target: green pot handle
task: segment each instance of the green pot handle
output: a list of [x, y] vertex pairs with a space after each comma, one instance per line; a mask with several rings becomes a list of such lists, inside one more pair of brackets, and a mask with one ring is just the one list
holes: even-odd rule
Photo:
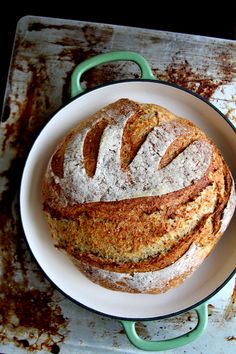
[[119, 320], [123, 326], [127, 336], [130, 341], [133, 345], [139, 349], [146, 351], [160, 351], [172, 349], [188, 344], [198, 338], [204, 331], [207, 325], [208, 319], [208, 310], [207, 303], [203, 303], [203, 304], [193, 309], [197, 312], [198, 322], [195, 328], [188, 332], [180, 336], [171, 339], [155, 341], [153, 340], [145, 340], [139, 337], [136, 331], [135, 326], [135, 321]]
[[80, 81], [82, 74], [88, 70], [96, 66], [110, 62], [115, 61], [131, 61], [136, 63], [139, 67], [141, 71], [141, 79], [149, 79], [154, 80], [156, 79], [152, 72], [151, 68], [149, 64], [144, 57], [139, 54], [135, 52], [129, 51], [114, 51], [116, 52], [111, 52], [99, 54], [84, 61], [77, 65], [72, 74], [71, 79], [71, 98], [85, 91], [81, 86]]

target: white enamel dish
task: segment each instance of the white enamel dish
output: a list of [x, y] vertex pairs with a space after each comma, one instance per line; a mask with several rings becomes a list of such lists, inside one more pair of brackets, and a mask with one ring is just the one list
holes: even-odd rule
[[142, 294], [132, 294], [109, 290], [93, 283], [84, 276], [67, 257], [54, 247], [42, 210], [41, 195], [41, 181], [50, 157], [57, 144], [69, 129], [73, 127], [81, 120], [115, 100], [126, 97], [141, 102], [158, 104], [168, 109], [178, 115], [189, 119], [205, 131], [214, 141], [220, 149], [233, 174], [235, 174], [236, 150], [235, 130], [217, 109], [195, 94], [171, 84], [154, 80], [142, 79], [118, 82], [99, 87], [78, 96], [58, 111], [44, 128], [36, 140], [28, 156], [23, 173], [20, 194], [20, 204], [21, 216], [27, 242], [38, 264], [46, 275], [58, 289], [75, 302], [91, 310], [101, 314], [125, 320], [133, 320], [156, 319], [175, 315], [198, 306], [216, 293], [233, 276], [236, 266], [236, 218], [234, 214], [229, 226], [215, 249], [194, 274], [180, 286], [165, 293], [156, 295]]

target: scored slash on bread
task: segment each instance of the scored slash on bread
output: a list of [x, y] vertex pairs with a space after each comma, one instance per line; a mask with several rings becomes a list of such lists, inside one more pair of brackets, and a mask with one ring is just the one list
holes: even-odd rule
[[163, 292], [180, 284], [193, 273], [213, 249], [230, 221], [235, 207], [235, 194], [232, 176], [219, 150], [201, 129], [186, 119], [178, 117], [164, 108], [153, 104], [142, 104], [126, 99], [121, 99], [105, 107], [67, 133], [56, 149], [50, 160], [42, 182], [43, 207], [55, 245], [73, 259], [76, 264], [92, 281], [112, 289], [131, 292], [145, 292], [154, 293]]

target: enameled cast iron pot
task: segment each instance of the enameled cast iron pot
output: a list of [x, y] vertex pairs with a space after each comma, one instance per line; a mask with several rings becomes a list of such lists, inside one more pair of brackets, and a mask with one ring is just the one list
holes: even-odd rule
[[[20, 194], [20, 202], [21, 216], [27, 242], [38, 264], [52, 283], [68, 297], [80, 305], [99, 314], [119, 319], [123, 326], [130, 341], [137, 347], [143, 350], [155, 351], [169, 349], [184, 345], [196, 339], [205, 329], [208, 317], [206, 301], [224, 286], [234, 274], [236, 266], [236, 238], [234, 234], [236, 227], [236, 217], [234, 216], [228, 228], [213, 252], [193, 275], [180, 286], [165, 293], [156, 295], [142, 294], [133, 294], [109, 290], [95, 284], [86, 278], [74, 265], [68, 258], [54, 247], [46, 223], [42, 210], [40, 189], [42, 176], [46, 168], [47, 163], [56, 145], [68, 130], [75, 126], [78, 122], [115, 100], [126, 97], [130, 99], [148, 103], [154, 103], [165, 107], [176, 114], [191, 120], [206, 132], [215, 142], [221, 150], [232, 172], [235, 173], [236, 149], [235, 129], [226, 118], [212, 105], [199, 96], [190, 91], [169, 83], [156, 80], [147, 61], [137, 53], [126, 51], [101, 54], [79, 64], [72, 74], [71, 87], [73, 99], [56, 113], [42, 131], [36, 140], [28, 156], [23, 173]], [[139, 337], [135, 329], [135, 321], [144, 320], [161, 319], [179, 314], [194, 308], [198, 316], [198, 322], [195, 328], [182, 336], [173, 339], [157, 341], [147, 341]], [[118, 60], [133, 61], [138, 65], [141, 71], [141, 78], [137, 80], [128, 80], [107, 84], [85, 92], [82, 88], [80, 82], [81, 77], [84, 72], [98, 65]]]

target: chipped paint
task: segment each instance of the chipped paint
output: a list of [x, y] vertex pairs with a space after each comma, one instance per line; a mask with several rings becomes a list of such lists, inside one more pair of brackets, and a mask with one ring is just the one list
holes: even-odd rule
[[[145, 56], [150, 63], [157, 79], [166, 80], [187, 88], [196, 92], [213, 103], [236, 125], [235, 42], [150, 30], [129, 28], [129, 37], [126, 27], [27, 16], [18, 23], [12, 59], [1, 120], [0, 141], [0, 244], [0, 351], [19, 353], [27, 351], [36, 351], [56, 353], [65, 352], [72, 354], [78, 353], [78, 346], [83, 352], [106, 353], [122, 352], [139, 353], [129, 342], [120, 324], [115, 320], [96, 315], [77, 306], [56, 291], [46, 279], [34, 261], [26, 246], [19, 216], [18, 196], [22, 170], [29, 151], [35, 139], [50, 118], [70, 98], [70, 76], [76, 64], [91, 56], [104, 52], [115, 50], [134, 50]], [[208, 304], [209, 323], [205, 336], [195, 345], [189, 345], [183, 352], [190, 353], [209, 352], [217, 340], [218, 352], [231, 353], [232, 344], [235, 340], [233, 329], [236, 318], [235, 302], [236, 294], [236, 286], [233, 279]], [[151, 322], [137, 322], [136, 327], [138, 334], [147, 340], [153, 338], [165, 338], [188, 331], [196, 325], [196, 314], [193, 310], [179, 316]], [[141, 74], [136, 64], [128, 62], [117, 62], [94, 68], [84, 74], [82, 84], [88, 88], [113, 81], [138, 78]]]

